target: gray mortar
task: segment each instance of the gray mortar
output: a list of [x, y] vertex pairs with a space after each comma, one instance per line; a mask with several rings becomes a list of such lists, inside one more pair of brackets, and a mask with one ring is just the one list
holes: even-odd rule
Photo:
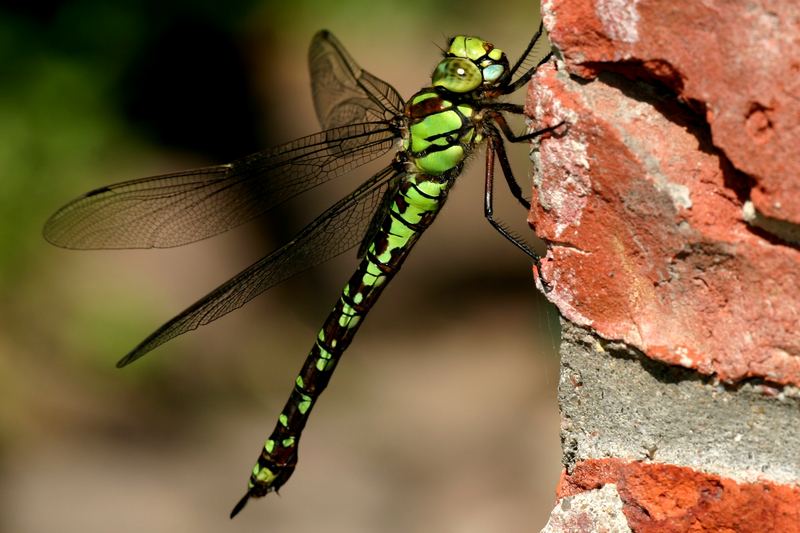
[[800, 395], [797, 388], [778, 389], [756, 382], [727, 386], [691, 370], [659, 363], [622, 344], [606, 341], [562, 319], [561, 369], [559, 399], [562, 416], [561, 433], [564, 465], [570, 473], [576, 462], [588, 459], [615, 458], [673, 464], [720, 475], [744, 482], [763, 480], [789, 484], [800, 484]]

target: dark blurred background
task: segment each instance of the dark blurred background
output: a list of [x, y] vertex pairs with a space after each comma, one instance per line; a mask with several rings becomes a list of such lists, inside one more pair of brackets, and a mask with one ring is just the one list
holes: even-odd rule
[[[0, 475], [0, 532], [324, 531], [328, 532], [509, 532], [538, 530], [547, 519], [559, 470], [557, 386], [557, 318], [535, 290], [528, 260], [492, 230], [483, 217], [480, 155], [459, 182], [439, 220], [423, 238], [358, 335], [317, 408], [302, 440], [299, 469], [280, 495], [253, 502], [232, 524], [226, 514], [244, 491], [249, 472], [323, 320], [356, 263], [353, 252], [289, 281], [212, 325], [171, 342], [124, 371], [113, 363], [166, 319], [269, 251], [378, 167], [365, 168], [283, 208], [273, 216], [218, 237], [183, 248], [153, 251], [72, 252], [50, 247], [40, 236], [45, 219], [62, 204], [86, 190], [117, 181], [226, 161], [317, 130], [306, 67], [307, 46], [317, 29], [330, 28], [364, 68], [393, 84], [405, 98], [427, 83], [447, 37], [460, 32], [484, 36], [516, 58], [536, 29], [539, 11], [533, 0], [510, 0], [495, 8], [482, 1], [362, 0], [271, 2], [255, 0], [120, 0], [21, 1], [0, 3]], [[526, 212], [509, 199], [497, 209], [523, 232]], [[527, 148], [512, 146], [519, 180], [528, 183]]]

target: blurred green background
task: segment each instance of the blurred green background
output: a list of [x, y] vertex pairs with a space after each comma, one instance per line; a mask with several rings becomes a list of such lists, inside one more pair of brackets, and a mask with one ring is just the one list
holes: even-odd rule
[[[481, 1], [365, 0], [270, 2], [254, 0], [133, 1], [49, 0], [0, 3], [0, 460], [0, 532], [326, 531], [439, 532], [535, 531], [545, 524], [559, 470], [557, 388], [557, 319], [534, 288], [528, 260], [492, 230], [483, 217], [480, 155], [461, 179], [444, 210], [373, 311], [317, 407], [302, 441], [299, 467], [280, 495], [252, 502], [233, 523], [226, 516], [244, 490], [249, 472], [319, 327], [356, 263], [352, 252], [286, 283], [218, 322], [171, 342], [126, 370], [114, 369], [114, 362], [166, 319], [270, 250], [367, 176], [370, 167], [285, 207], [274, 216], [201, 243], [171, 250], [76, 252], [52, 248], [41, 238], [42, 223], [64, 202], [92, 188], [122, 180], [226, 161], [316, 130], [306, 64], [307, 46], [317, 29], [330, 28], [364, 68], [393, 84], [405, 98], [427, 83], [447, 37], [457, 33], [481, 34], [516, 58], [539, 23], [533, 0], [510, 0], [495, 8]], [[524, 232], [525, 212], [510, 199], [497, 209]], [[528, 174], [526, 146], [514, 146], [514, 165], [523, 184]]]

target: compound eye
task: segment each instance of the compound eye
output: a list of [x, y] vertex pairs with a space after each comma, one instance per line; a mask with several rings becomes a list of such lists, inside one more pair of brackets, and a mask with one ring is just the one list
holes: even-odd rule
[[497, 81], [502, 75], [505, 69], [502, 65], [498, 64], [494, 64], [487, 67], [483, 69], [483, 76], [487, 83], [493, 83]]
[[473, 90], [480, 86], [483, 80], [480, 69], [471, 61], [467, 59], [455, 57], [451, 57], [443, 60], [438, 64], [433, 74], [432, 79], [434, 86], [440, 86], [452, 92], [459, 93], [465, 93]]

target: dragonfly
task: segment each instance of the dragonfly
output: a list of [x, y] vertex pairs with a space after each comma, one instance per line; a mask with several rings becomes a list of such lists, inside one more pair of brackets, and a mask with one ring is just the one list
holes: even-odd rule
[[365, 317], [425, 230], [432, 224], [469, 157], [479, 145], [486, 144], [484, 216], [496, 230], [531, 258], [545, 291], [549, 287], [541, 277], [540, 258], [532, 248], [493, 217], [494, 167], [498, 163], [512, 194], [527, 210], [530, 206], [512, 172], [503, 141], [523, 142], [555, 130], [560, 124], [515, 136], [506, 116], [523, 114], [523, 106], [499, 100], [524, 86], [550, 55], [534, 60], [535, 49], [544, 36], [542, 23], [516, 63], [511, 66], [505, 52], [479, 37], [460, 35], [451, 38], [431, 77], [431, 84], [404, 101], [394, 87], [359, 67], [332, 33], [322, 30], [313, 37], [308, 55], [314, 106], [323, 131], [241, 158], [231, 163], [126, 181], [92, 190], [61, 207], [45, 223], [44, 236], [51, 244], [72, 249], [166, 248], [188, 244], [223, 232], [261, 216], [292, 198], [396, 149], [389, 164], [316, 218], [289, 241], [228, 280], [153, 332], [116, 364], [124, 367], [171, 339], [222, 317], [280, 282], [357, 246], [358, 265], [317, 335], [272, 433], [263, 446], [248, 481], [247, 490], [229, 515], [234, 518], [249, 500], [280, 490], [296, 468], [300, 438], [310, 414]]

